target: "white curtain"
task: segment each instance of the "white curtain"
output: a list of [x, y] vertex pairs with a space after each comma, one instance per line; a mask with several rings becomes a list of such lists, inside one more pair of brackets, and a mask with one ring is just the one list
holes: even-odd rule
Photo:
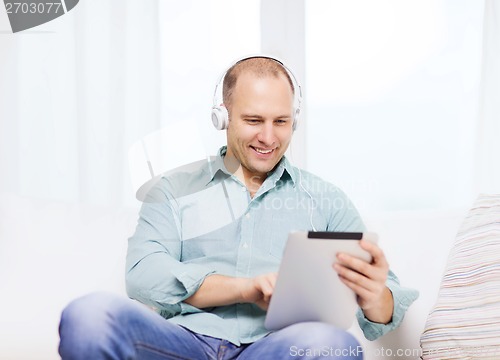
[[[0, 294], [5, 295], [0, 310], [0, 359], [55, 359], [58, 340], [57, 327], [61, 311], [69, 301], [90, 291], [103, 290], [124, 293], [123, 273], [127, 239], [133, 232], [140, 202], [136, 200], [129, 170], [129, 150], [136, 141], [167, 126], [190, 119], [202, 128], [203, 141], [219, 136], [209, 147], [210, 152], [224, 143], [224, 132], [217, 132], [209, 121], [215, 83], [221, 72], [235, 57], [258, 52], [260, 46], [259, 15], [259, 0], [189, 0], [81, 0], [75, 8], [60, 18], [32, 29], [12, 34], [6, 13], [0, 4], [0, 274], [3, 280], [0, 284]], [[193, 149], [186, 140], [192, 140], [192, 130], [188, 137], [174, 131], [180, 144], [167, 152], [178, 160]]]
[[476, 184], [478, 193], [500, 193], [500, 4], [494, 0], [486, 0], [485, 5], [484, 19], [483, 52], [480, 105], [478, 128]]
[[6, 15], [0, 18], [0, 149], [0, 191], [15, 193], [22, 196], [97, 204], [123, 205], [127, 198], [133, 199], [129, 178], [127, 155], [129, 147], [135, 140], [159, 127], [161, 107], [159, 28], [158, 1], [111, 0], [107, 1], [87, 0], [80, 2], [71, 12], [45, 25], [12, 35], [7, 31], [10, 27]]
[[[148, 134], [178, 122], [190, 122], [201, 131], [205, 148], [210, 155], [225, 142], [225, 134], [214, 129], [210, 121], [210, 111], [215, 84], [223, 69], [238, 57], [260, 52], [259, 1], [207, 0], [176, 1], [159, 0], [83, 0], [67, 14], [41, 26], [15, 34], [11, 34], [6, 13], [0, 11], [0, 169], [0, 191], [27, 197], [91, 204], [134, 207], [138, 206], [129, 170], [128, 153], [134, 143]], [[190, 152], [188, 145], [178, 151]]]

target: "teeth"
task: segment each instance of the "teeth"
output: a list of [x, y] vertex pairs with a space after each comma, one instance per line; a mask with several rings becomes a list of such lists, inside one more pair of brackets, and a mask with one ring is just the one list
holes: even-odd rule
[[256, 151], [262, 154], [267, 154], [273, 151], [273, 149], [267, 150], [263, 150], [256, 148], [255, 149]]

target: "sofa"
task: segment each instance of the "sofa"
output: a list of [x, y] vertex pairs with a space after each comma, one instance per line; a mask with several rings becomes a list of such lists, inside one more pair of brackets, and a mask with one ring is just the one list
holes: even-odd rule
[[[0, 193], [0, 271], [3, 280], [0, 284], [1, 303], [0, 314], [0, 359], [58, 359], [58, 322], [61, 311], [72, 299], [92, 291], [105, 290], [125, 295], [124, 264], [128, 237], [134, 232], [139, 206], [126, 208], [96, 206], [29, 198], [10, 193]], [[363, 214], [369, 229], [379, 234], [380, 242], [393, 269], [405, 286], [420, 290], [420, 297], [410, 308], [401, 327], [395, 331], [373, 342], [364, 339], [358, 325], [354, 323], [350, 330], [363, 344], [366, 359], [418, 359], [420, 355], [419, 339], [425, 325], [426, 318], [435, 302], [448, 252], [467, 209], [455, 209], [444, 211], [412, 211]]]

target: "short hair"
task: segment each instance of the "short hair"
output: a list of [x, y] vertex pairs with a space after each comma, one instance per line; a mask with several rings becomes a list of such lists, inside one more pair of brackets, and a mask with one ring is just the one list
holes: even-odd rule
[[224, 77], [223, 84], [223, 102], [227, 109], [231, 104], [231, 100], [237, 81], [239, 75], [244, 72], [250, 72], [260, 78], [268, 76], [279, 77], [281, 73], [284, 76], [290, 85], [293, 94], [295, 97], [295, 89], [291, 78], [284, 65], [277, 60], [266, 57], [253, 57], [241, 60], [240, 60], [228, 69]]

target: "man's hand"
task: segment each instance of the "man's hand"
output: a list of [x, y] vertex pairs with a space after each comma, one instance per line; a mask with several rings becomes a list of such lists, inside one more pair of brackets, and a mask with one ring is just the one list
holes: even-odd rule
[[262, 309], [267, 310], [274, 288], [277, 276], [277, 273], [268, 273], [252, 278], [239, 278], [220, 275], [211, 275], [207, 276], [196, 293], [184, 301], [193, 306], [200, 308], [229, 305], [239, 303], [254, 303]]
[[241, 291], [242, 302], [250, 303], [254, 303], [262, 309], [267, 311], [271, 297], [273, 293], [277, 277], [277, 273], [270, 273], [262, 275], [252, 278], [244, 279], [243, 285]]
[[333, 265], [343, 283], [353, 290], [357, 296], [358, 304], [364, 313], [366, 318], [374, 322], [386, 324], [391, 321], [394, 304], [392, 294], [385, 284], [389, 269], [388, 263], [382, 250], [375, 244], [362, 240], [359, 246], [371, 254], [373, 261], [369, 263], [357, 258], [341, 253], [337, 255], [338, 262]]

